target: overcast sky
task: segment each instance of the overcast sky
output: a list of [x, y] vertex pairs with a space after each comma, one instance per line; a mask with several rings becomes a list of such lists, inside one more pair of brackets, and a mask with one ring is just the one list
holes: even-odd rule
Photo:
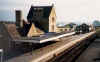
[[15, 21], [14, 10], [17, 9], [21, 9], [23, 12], [23, 18], [25, 19], [29, 10], [29, 9], [32, 4], [37, 5], [43, 5], [43, 4], [45, 5], [53, 3], [55, 4], [55, 6], [57, 17], [57, 22], [66, 23], [73, 22], [84, 23], [82, 22], [91, 23], [94, 21], [92, 20], [100, 20], [100, 0], [19, 0], [21, 1], [17, 0], [0, 0], [0, 20], [8, 20], [13, 21], [11, 20]]

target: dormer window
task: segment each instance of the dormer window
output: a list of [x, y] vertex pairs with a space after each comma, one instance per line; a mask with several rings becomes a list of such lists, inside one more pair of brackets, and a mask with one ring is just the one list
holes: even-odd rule
[[36, 17], [42, 17], [43, 15], [43, 8], [34, 8], [34, 11], [33, 16]]

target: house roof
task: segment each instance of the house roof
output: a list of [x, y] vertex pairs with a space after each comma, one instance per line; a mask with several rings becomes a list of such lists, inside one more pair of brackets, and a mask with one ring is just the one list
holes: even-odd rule
[[[53, 5], [49, 6], [31, 6], [31, 7], [28, 14], [27, 18], [28, 20], [32, 20], [34, 13], [35, 9], [40, 8], [38, 9], [43, 9], [43, 16], [44, 18], [48, 18], [52, 9]], [[37, 10], [36, 9], [36, 11], [37, 11]]]
[[13, 39], [21, 38], [20, 37], [20, 35], [16, 28], [16, 25], [14, 24], [9, 24], [11, 23], [7, 24], [4, 24], [8, 32]]
[[20, 32], [22, 36], [27, 36], [28, 33], [30, 29], [32, 24], [24, 24], [24, 26], [21, 30]]
[[[35, 27], [33, 23], [29, 23], [31, 24], [24, 24], [24, 26], [21, 31], [20, 34], [21, 32], [22, 36], [27, 36], [29, 34], [31, 27], [33, 31], [31, 33], [31, 35], [35, 35], [37, 32], [39, 34], [44, 32], [39, 29]], [[35, 30], [33, 30], [33, 29], [34, 29]], [[35, 33], [35, 31], [36, 31], [36, 32]]]

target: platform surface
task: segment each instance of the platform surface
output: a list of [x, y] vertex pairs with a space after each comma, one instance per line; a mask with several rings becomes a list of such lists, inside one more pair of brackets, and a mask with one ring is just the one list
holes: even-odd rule
[[36, 37], [26, 38], [22, 37], [19, 39], [15, 39], [12, 41], [17, 42], [25, 42], [38, 43], [43, 43], [54, 40], [67, 36], [75, 34], [75, 32], [72, 32], [68, 33], [58, 33], [52, 34], [48, 34], [44, 35], [46, 34], [39, 36], [41, 37]]
[[[84, 34], [72, 36], [68, 38], [66, 37], [63, 38], [61, 42], [53, 43], [55, 44], [49, 45], [47, 46], [33, 51], [31, 56], [30, 53], [28, 53], [22, 54], [18, 56], [18, 55], [14, 57], [7, 60], [7, 62], [44, 62], [49, 59], [53, 57], [55, 55], [53, 54], [58, 54], [67, 49], [71, 47], [75, 44], [82, 41], [79, 41], [83, 39], [84, 39], [89, 36], [90, 36], [95, 32], [91, 32], [91, 33]], [[11, 53], [14, 54], [16, 53]]]

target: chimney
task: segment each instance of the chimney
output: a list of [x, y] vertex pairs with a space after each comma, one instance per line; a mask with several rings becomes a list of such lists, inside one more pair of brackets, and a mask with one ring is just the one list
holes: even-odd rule
[[21, 10], [16, 10], [15, 13], [16, 11], [15, 15], [16, 13], [16, 26], [17, 28], [21, 28], [22, 20], [22, 14]]
[[52, 6], [54, 6], [54, 3], [52, 3]]

